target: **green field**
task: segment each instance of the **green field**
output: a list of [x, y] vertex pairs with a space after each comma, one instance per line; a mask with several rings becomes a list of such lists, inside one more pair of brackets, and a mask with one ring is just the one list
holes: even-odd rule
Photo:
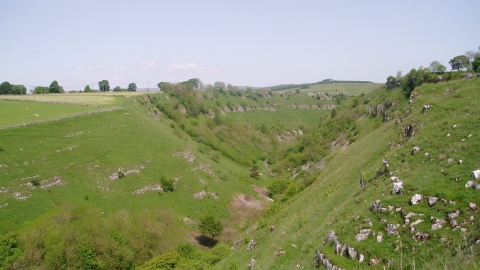
[[308, 89], [295, 88], [278, 91], [279, 92], [292, 92], [294, 93], [296, 89], [299, 89], [301, 93], [320, 93], [327, 94], [325, 93], [332, 94], [338, 94], [342, 93], [346, 95], [353, 95], [357, 96], [362, 94], [366, 94], [382, 85], [381, 83], [334, 83], [332, 84], [316, 84], [310, 85]]
[[105, 93], [76, 93], [54, 94], [40, 94], [20, 95], [0, 96], [0, 99], [11, 100], [34, 101], [49, 102], [72, 103], [95, 105], [110, 106], [118, 105], [119, 100], [125, 97], [129, 97], [144, 94], [140, 92], [107, 92]]
[[96, 106], [88, 106], [74, 105], [60, 104], [41, 102], [17, 101], [9, 100], [0, 100], [0, 114], [5, 117], [0, 118], [0, 128], [11, 126], [20, 125], [49, 121], [61, 118], [81, 115], [107, 109]]

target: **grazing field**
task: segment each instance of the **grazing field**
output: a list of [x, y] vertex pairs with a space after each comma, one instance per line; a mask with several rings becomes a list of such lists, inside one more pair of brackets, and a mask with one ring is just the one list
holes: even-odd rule
[[48, 121], [71, 116], [84, 114], [99, 111], [106, 108], [94, 106], [88, 106], [65, 104], [61, 104], [42, 102], [16, 101], [9, 100], [0, 100], [0, 113], [3, 117], [0, 118], [0, 128], [3, 128], [11, 126], [22, 125], [31, 123]]
[[366, 94], [382, 85], [381, 83], [334, 83], [332, 84], [318, 84], [310, 85], [308, 89], [303, 89], [295, 88], [283, 90], [277, 92], [295, 92], [296, 89], [299, 89], [301, 93], [309, 93], [338, 94], [342, 93], [346, 95], [353, 95], [357, 96], [362, 94], [362, 93]]
[[120, 100], [125, 97], [129, 97], [144, 94], [140, 92], [118, 92], [96, 93], [88, 92], [90, 93], [75, 93], [53, 94], [42, 94], [18, 95], [0, 96], [0, 99], [31, 101], [51, 102], [68, 103], [73, 103], [95, 105], [109, 106], [118, 105], [119, 101]]

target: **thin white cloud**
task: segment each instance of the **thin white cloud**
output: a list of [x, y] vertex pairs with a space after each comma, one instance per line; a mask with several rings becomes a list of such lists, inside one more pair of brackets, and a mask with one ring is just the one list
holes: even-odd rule
[[85, 67], [79, 66], [74, 69], [80, 71], [86, 70], [91, 71], [97, 70], [97, 68], [93, 67]]
[[199, 66], [196, 64], [191, 63], [187, 64], [183, 64], [175, 63], [168, 68], [168, 71], [183, 70], [190, 70], [195, 69]]
[[116, 70], [127, 70], [127, 67], [121, 66], [114, 66], [113, 69]]
[[169, 72], [180, 71], [193, 71], [193, 72], [206, 74], [207, 73], [216, 73], [221, 71], [221, 69], [217, 67], [211, 67], [201, 66], [197, 64], [191, 63], [186, 64], [180, 63], [175, 63], [171, 65], [170, 65], [168, 69]]
[[156, 63], [153, 61], [149, 61], [151, 62], [143, 62], [139, 64], [139, 67], [142, 69], [151, 69], [156, 67]]

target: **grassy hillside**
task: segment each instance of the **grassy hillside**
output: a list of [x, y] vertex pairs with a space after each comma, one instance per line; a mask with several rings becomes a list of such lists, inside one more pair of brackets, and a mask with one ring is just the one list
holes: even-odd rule
[[[135, 96], [94, 96], [116, 109], [51, 103], [5, 101], [4, 113], [18, 110], [18, 116], [10, 119], [9, 127], [0, 130], [0, 248], [0, 268], [82, 268], [109, 269], [113, 268], [244, 269], [253, 257], [256, 261], [255, 269], [312, 269], [317, 250], [333, 264], [343, 268], [382, 268], [389, 265], [394, 268], [452, 268], [460, 263], [468, 268], [478, 267], [478, 246], [471, 246], [480, 237], [478, 225], [480, 201], [473, 187], [465, 188], [472, 171], [480, 168], [480, 145], [475, 128], [480, 122], [478, 107], [480, 79], [470, 79], [423, 85], [415, 89], [407, 99], [400, 88], [387, 91], [381, 87], [354, 97], [338, 94], [280, 93], [265, 91], [197, 91], [187, 83], [171, 84], [168, 91]], [[198, 231], [199, 220], [210, 214], [224, 226], [223, 234], [215, 239], [202, 236]], [[50, 120], [30, 125], [23, 125], [27, 103]], [[335, 251], [332, 241], [323, 243], [330, 230], [335, 232], [339, 251], [346, 245], [361, 254], [352, 259]], [[392, 194], [394, 183], [403, 182], [401, 194]], [[246, 250], [252, 238], [257, 242], [257, 249]], [[422, 195], [418, 204], [410, 204], [414, 194]], [[428, 206], [428, 196], [437, 198], [436, 204]], [[365, 239], [357, 242], [360, 232], [365, 233]], [[162, 190], [173, 183], [174, 191]]]
[[[291, 269], [297, 267], [312, 269], [317, 249], [332, 263], [342, 268], [382, 268], [390, 263], [393, 268], [451, 269], [460, 265], [467, 268], [478, 268], [478, 246], [473, 244], [480, 237], [478, 223], [478, 207], [480, 203], [477, 192], [472, 188], [465, 188], [466, 182], [472, 180], [471, 172], [480, 168], [480, 144], [474, 127], [480, 123], [479, 95], [480, 79], [452, 81], [448, 83], [423, 85], [412, 93], [412, 103], [405, 99], [399, 89], [388, 92], [379, 90], [366, 97], [365, 103], [355, 109], [364, 111], [364, 116], [357, 119], [357, 125], [360, 129], [355, 141], [346, 147], [338, 148], [326, 160], [326, 165], [311, 186], [284, 203], [274, 204], [260, 221], [256, 223], [241, 237], [236, 251], [218, 265], [218, 269], [243, 269], [254, 257], [257, 269]], [[330, 230], [335, 231], [339, 242], [354, 248], [366, 257], [363, 262], [336, 254], [332, 241], [323, 243]], [[396, 175], [404, 185], [400, 195], [392, 195], [393, 185], [391, 179]], [[386, 108], [385, 116], [367, 114], [369, 106]], [[371, 229], [368, 237], [362, 241], [355, 240], [361, 229]], [[259, 246], [252, 251], [246, 250], [248, 241], [253, 238]], [[386, 229], [388, 223], [400, 226], [389, 237]], [[376, 200], [380, 200], [382, 212], [369, 210]], [[416, 194], [424, 195], [418, 204], [411, 205], [412, 197]], [[385, 170], [382, 159], [387, 159], [389, 165], [387, 174], [379, 175], [378, 171]], [[351, 106], [347, 103], [339, 114], [352, 114]], [[445, 222], [441, 229], [431, 230], [437, 219]], [[432, 206], [428, 206], [428, 196], [437, 197], [438, 201]], [[413, 126], [414, 134], [404, 135], [405, 129], [409, 125]], [[366, 181], [365, 187], [361, 188], [359, 183], [360, 177]], [[420, 151], [412, 156], [413, 146], [419, 147]], [[433, 106], [421, 113], [424, 105]], [[383, 236], [382, 242], [377, 242], [377, 235]], [[447, 216], [458, 211], [459, 217]], [[269, 228], [272, 223], [276, 230], [272, 233]]]

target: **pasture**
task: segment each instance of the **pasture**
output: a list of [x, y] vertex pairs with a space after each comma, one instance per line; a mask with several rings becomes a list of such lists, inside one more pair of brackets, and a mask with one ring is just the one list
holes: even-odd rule
[[303, 89], [295, 88], [278, 91], [276, 92], [292, 92], [294, 93], [296, 89], [300, 89], [300, 93], [320, 93], [333, 95], [342, 93], [346, 95], [352, 95], [357, 96], [362, 94], [362, 93], [366, 94], [375, 89], [383, 85], [382, 83], [332, 83], [330, 84], [316, 84], [310, 85], [308, 89]]
[[4, 95], [0, 96], [0, 100], [2, 99], [9, 100], [32, 101], [49, 102], [64, 103], [85, 104], [92, 105], [111, 106], [118, 105], [120, 100], [125, 97], [129, 97], [144, 94], [146, 94], [141, 92], [108, 92], [104, 93], [94, 92], [90, 92], [86, 93], [74, 93], [52, 94], [40, 94], [18, 95]]
[[96, 106], [88, 106], [39, 102], [20, 101], [8, 100], [0, 100], [0, 115], [3, 115], [0, 119], [0, 128], [3, 128], [11, 126], [21, 125], [39, 122], [43, 122], [57, 119], [65, 117], [70, 117], [77, 115], [100, 111], [103, 108]]

